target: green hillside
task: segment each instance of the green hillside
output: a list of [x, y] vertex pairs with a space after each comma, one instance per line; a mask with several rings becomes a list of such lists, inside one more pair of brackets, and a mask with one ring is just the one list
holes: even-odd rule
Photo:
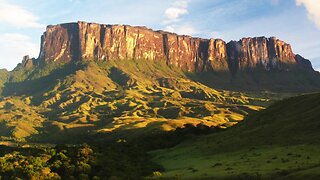
[[[77, 144], [78, 140], [88, 142], [90, 146], [81, 144], [64, 146], [51, 144], [27, 143], [16, 143], [2, 142], [5, 146], [1, 146], [0, 169], [0, 176], [6, 179], [13, 178], [31, 179], [43, 177], [59, 179], [99, 179], [103, 178], [126, 179], [184, 179], [268, 179], [272, 178], [283, 179], [315, 179], [319, 177], [320, 158], [319, 151], [319, 133], [317, 129], [319, 125], [319, 94], [312, 94], [292, 98], [281, 101], [260, 112], [251, 111], [244, 121], [235, 126], [224, 129], [208, 127], [203, 123], [195, 127], [186, 124], [183, 128], [168, 132], [160, 131], [156, 133], [150, 128], [130, 128], [115, 131], [113, 135], [116, 135], [114, 140], [106, 139], [111, 134], [100, 133], [101, 136], [94, 136], [91, 131], [86, 133], [86, 138], [79, 136], [72, 142]], [[7, 101], [3, 106], [10, 112], [25, 112], [23, 118], [29, 118], [27, 112], [31, 113], [42, 112], [36, 108], [42, 106], [29, 106], [35, 109], [26, 109], [28, 106], [19, 103], [31, 104], [29, 100], [22, 101], [17, 98], [8, 97]], [[14, 126], [15, 122], [23, 123], [14, 119], [12, 127], [17, 127], [12, 131], [3, 131], [8, 133], [12, 132], [23, 133], [18, 127], [26, 127], [31, 122], [39, 122], [39, 124], [31, 124], [34, 128], [27, 132], [47, 136], [42, 130], [51, 126], [43, 126], [47, 120], [43, 122], [41, 120], [28, 122], [24, 125]], [[62, 137], [69, 139], [66, 135], [70, 135], [70, 129], [66, 128], [60, 131], [61, 135], [54, 135], [58, 138]], [[149, 132], [137, 136], [140, 131]], [[7, 113], [15, 118], [17, 118], [13, 113]], [[118, 136], [124, 133], [128, 136]], [[92, 134], [96, 139], [90, 138]], [[157, 124], [153, 127], [161, 127]]]
[[[0, 107], [0, 142], [3, 153], [0, 158], [0, 177], [30, 179], [45, 176], [66, 179], [89, 177], [101, 177], [130, 179], [151, 178], [187, 178], [191, 179], [208, 178], [234, 178], [239, 179], [281, 177], [285, 178], [300, 177], [307, 175], [311, 178], [318, 177], [317, 173], [320, 162], [318, 150], [320, 146], [317, 129], [319, 125], [319, 94], [305, 95], [284, 100], [270, 106], [274, 101], [293, 95], [289, 93], [254, 92], [248, 93], [214, 89], [215, 79], [210, 80], [210, 76], [202, 78], [195, 74], [191, 74], [157, 61], [137, 60], [120, 60], [107, 62], [91, 61], [73, 62], [66, 64], [53, 63], [40, 65], [29, 69], [18, 67], [12, 72], [2, 71]], [[227, 77], [221, 76], [222, 80], [227, 81]], [[63, 143], [68, 146], [55, 145]], [[80, 145], [85, 142], [90, 145]]]
[[[8, 79], [9, 73], [6, 69], [0, 69], [0, 88], [3, 88], [5, 83], [6, 83]], [[1, 95], [1, 91], [0, 89], [0, 93]]]
[[186, 179], [191, 178], [216, 178], [247, 179], [251, 178], [258, 179], [267, 179], [274, 177], [285, 179], [316, 179], [320, 177], [320, 155], [319, 151], [320, 145], [320, 94], [310, 94], [289, 98], [278, 102], [266, 109], [248, 116], [243, 122], [238, 125], [221, 132], [189, 139], [177, 146], [169, 149], [155, 151], [151, 153], [154, 157], [154, 161], [164, 166], [165, 170], [162, 177], [174, 177]]
[[252, 96], [244, 93], [213, 89], [197, 81], [192, 80], [183, 72], [177, 68], [171, 67], [161, 62], [155, 62], [143, 60], [120, 60], [116, 61], [102, 62], [94, 61], [63, 64], [52, 63], [28, 69], [19, 67], [9, 74], [9, 78], [2, 89], [3, 97], [0, 102], [0, 121], [1, 125], [0, 134], [2, 140], [56, 142], [69, 142], [76, 143], [75, 139], [82, 141], [92, 134], [99, 133], [109, 133], [120, 132], [124, 130], [138, 129], [171, 131], [186, 124], [200, 124], [223, 128], [232, 126], [240, 121], [250, 112], [259, 110], [268, 104], [270, 99], [262, 95]]

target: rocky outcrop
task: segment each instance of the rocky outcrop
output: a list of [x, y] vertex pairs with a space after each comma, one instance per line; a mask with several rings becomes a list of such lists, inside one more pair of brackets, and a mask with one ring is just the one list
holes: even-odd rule
[[124, 25], [106, 25], [91, 23], [79, 22], [77, 23], [72, 23], [48, 26], [46, 31], [42, 37], [41, 44], [41, 51], [38, 59], [47, 63], [51, 61], [62, 61], [64, 62], [86, 60], [99, 60], [103, 61], [127, 59], [143, 59], [155, 61], [163, 61], [170, 65], [176, 66], [185, 71], [193, 72], [216, 71], [230, 71], [233, 73], [242, 70], [261, 68], [265, 70], [275, 69], [280, 70], [285, 70], [298, 69], [295, 67], [301, 65], [301, 69], [312, 70], [311, 64], [303, 58], [294, 54], [289, 44], [275, 38], [267, 38], [263, 37], [253, 38], [244, 38], [239, 41], [232, 41], [226, 44], [223, 40], [217, 39], [207, 39], [195, 38], [188, 36], [182, 36], [172, 33], [161, 31], [154, 31], [145, 27], [135, 27]]
[[63, 24], [54, 26], [48, 26], [46, 31], [42, 37], [41, 38], [41, 48], [38, 60], [47, 62], [54, 61], [65, 61], [67, 62], [73, 60], [80, 60], [80, 54], [81, 54], [79, 45], [80, 41], [79, 32], [79, 25], [76, 23], [71, 23], [67, 24]]
[[27, 56], [24, 56], [22, 60], [22, 64], [21, 65], [25, 68], [29, 69], [36, 65], [35, 62], [36, 60], [34, 58], [30, 58], [29, 55], [25, 55]]

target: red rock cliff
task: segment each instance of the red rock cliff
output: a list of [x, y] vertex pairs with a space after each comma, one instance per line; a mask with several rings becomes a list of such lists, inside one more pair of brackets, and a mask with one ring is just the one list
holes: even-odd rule
[[227, 44], [228, 59], [230, 66], [233, 71], [248, 69], [253, 69], [259, 67], [268, 70], [272, 69], [285, 70], [289, 70], [298, 67], [299, 63], [295, 56], [295, 54], [293, 53], [290, 45], [284, 42], [273, 37], [272, 38], [259, 37], [255, 38], [244, 38], [239, 41], [232, 41]]
[[48, 26], [46, 31], [42, 37], [40, 54], [38, 59], [45, 62], [58, 61], [100, 60], [104, 61], [108, 60], [129, 59], [143, 59], [157, 61], [163, 61], [170, 65], [176, 66], [185, 71], [197, 72], [210, 71], [230, 71], [234, 73], [239, 70], [250, 69], [260, 67], [266, 70], [273, 69], [288, 70], [300, 64], [304, 67], [309, 65], [305, 59], [300, 56], [295, 56], [292, 51], [290, 45], [275, 38], [267, 38], [263, 37], [255, 38], [244, 38], [239, 41], [232, 41], [227, 44], [222, 40], [218, 39], [205, 39], [195, 38], [188, 36], [182, 36], [168, 32], [156, 31], [142, 27], [135, 27], [124, 25], [106, 25], [91, 23], [80, 22], [76, 23], [72, 23]]

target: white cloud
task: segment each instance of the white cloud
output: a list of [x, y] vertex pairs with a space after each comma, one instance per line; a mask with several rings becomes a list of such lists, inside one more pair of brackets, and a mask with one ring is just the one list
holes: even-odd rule
[[165, 31], [173, 32], [181, 35], [189, 35], [191, 36], [197, 33], [196, 29], [191, 25], [189, 24], [186, 24], [182, 25], [170, 25], [165, 28]]
[[38, 44], [37, 43], [33, 43], [31, 37], [21, 34], [5, 33], [7, 34], [0, 34], [0, 45], [1, 53], [0, 64], [5, 64], [7, 68], [11, 70], [12, 69], [20, 62], [21, 62], [23, 56], [29, 54], [31, 58], [32, 57], [37, 57], [39, 50]]
[[171, 6], [165, 10], [164, 14], [166, 18], [163, 22], [164, 25], [166, 25], [165, 30], [171, 32], [177, 33], [178, 34], [189, 35], [193, 35], [197, 33], [196, 29], [192, 26], [192, 24], [184, 22], [182, 24], [181, 22], [183, 19], [183, 15], [185, 15], [189, 13], [188, 8], [188, 4], [189, 0], [178, 0], [171, 3]]
[[311, 19], [316, 25], [320, 30], [320, 2], [317, 0], [296, 0], [296, 4], [299, 6], [305, 6], [306, 10], [308, 11], [308, 15], [309, 19]]
[[170, 32], [175, 32], [175, 28], [172, 26], [167, 26], [167, 28], [166, 26], [164, 30]]
[[166, 24], [170, 24], [169, 23], [180, 21], [179, 20], [182, 15], [188, 14], [188, 3], [187, 1], [179, 0], [181, 1], [176, 1], [173, 3], [172, 3], [171, 7], [170, 7], [166, 9], [164, 14], [166, 18], [167, 19], [163, 22]]
[[165, 16], [169, 19], [168, 20], [174, 21], [177, 20], [180, 16], [188, 13], [188, 10], [186, 9], [171, 7], [172, 8], [168, 8], [165, 12]]
[[8, 25], [8, 24], [21, 28], [42, 28], [45, 26], [40, 23], [39, 22], [39, 18], [24, 8], [10, 3], [5, 0], [0, 0], [0, 23]]

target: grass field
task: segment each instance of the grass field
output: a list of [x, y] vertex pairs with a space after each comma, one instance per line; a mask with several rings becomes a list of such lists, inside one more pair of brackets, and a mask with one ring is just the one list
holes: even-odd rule
[[[211, 178], [224, 179], [228, 178], [235, 179], [260, 179], [258, 178], [266, 179], [275, 177], [279, 177], [287, 179], [291, 179], [305, 177], [320, 177], [320, 160], [319, 145], [298, 145], [296, 146], [253, 146], [247, 149], [240, 149], [237, 151], [216, 153], [202, 152], [194, 148], [179, 148], [179, 147], [167, 150], [155, 151], [151, 153], [155, 156], [154, 161], [165, 167], [165, 171], [161, 177], [164, 178], [190, 179]], [[204, 143], [201, 147], [206, 147]], [[233, 145], [237, 148], [237, 143]]]
[[320, 94], [311, 94], [291, 98], [278, 102], [266, 109], [248, 116], [243, 122], [238, 125], [221, 132], [209, 135], [198, 136], [187, 140], [173, 148], [160, 150], [151, 152], [154, 158], [154, 161], [162, 165], [165, 169], [161, 177], [186, 179], [191, 178], [217, 178], [246, 179], [250, 178], [257, 179], [267, 179], [275, 177], [286, 179], [314, 179], [320, 177], [320, 154], [319, 150], [320, 144], [320, 131], [318, 130], [320, 126]]

